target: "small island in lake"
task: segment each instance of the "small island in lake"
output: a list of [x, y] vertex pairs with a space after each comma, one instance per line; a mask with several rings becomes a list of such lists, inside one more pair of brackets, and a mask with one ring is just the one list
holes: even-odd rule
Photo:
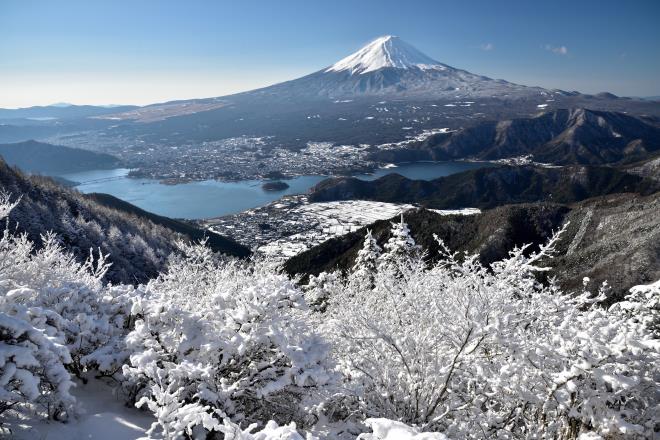
[[262, 186], [262, 189], [266, 191], [280, 191], [285, 190], [289, 188], [288, 184], [282, 181], [273, 181], [269, 182], [265, 182]]

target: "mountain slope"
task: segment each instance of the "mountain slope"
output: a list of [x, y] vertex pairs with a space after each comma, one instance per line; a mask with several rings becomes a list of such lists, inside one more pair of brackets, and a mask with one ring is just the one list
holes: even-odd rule
[[382, 160], [393, 160], [411, 158], [433, 160], [450, 160], [468, 158], [489, 160], [531, 155], [536, 162], [559, 164], [600, 164], [638, 161], [660, 150], [660, 129], [637, 118], [619, 112], [597, 111], [577, 108], [568, 110], [562, 109], [542, 113], [536, 117], [484, 122], [455, 132], [438, 134], [408, 147], [408, 151], [390, 152], [376, 152], [373, 157]]
[[404, 203], [416, 203], [428, 208], [443, 209], [454, 209], [466, 207], [489, 208], [505, 204], [544, 201], [563, 203], [570, 203], [601, 195], [624, 192], [634, 192], [646, 195], [657, 191], [660, 187], [657, 181], [606, 167], [589, 167], [579, 166], [555, 168], [528, 166], [502, 166], [494, 168], [484, 168], [462, 172], [430, 181], [411, 180], [397, 174], [390, 174], [373, 181], [365, 181], [355, 178], [340, 178], [326, 179], [313, 187], [308, 199], [313, 202], [358, 199]]
[[[505, 257], [509, 249], [528, 243], [541, 243], [549, 237], [553, 229], [563, 221], [569, 210], [566, 206], [551, 204], [539, 204], [537, 205], [509, 205], [489, 210], [477, 215], [440, 215], [428, 210], [422, 209], [408, 211], [404, 216], [417, 243], [422, 245], [432, 259], [437, 254], [439, 247], [433, 236], [437, 234], [453, 251], [460, 252], [479, 253], [483, 263], [487, 264]], [[379, 221], [357, 231], [328, 241], [288, 260], [285, 265], [285, 270], [291, 274], [299, 273], [316, 275], [322, 271], [330, 271], [337, 268], [345, 270], [351, 267], [360, 248], [367, 229], [371, 230], [381, 245], [387, 240], [392, 221], [399, 220], [395, 218], [389, 220]]]
[[[8, 217], [10, 228], [27, 234], [30, 239], [39, 244], [43, 231], [54, 231], [61, 242], [81, 260], [87, 258], [91, 249], [98, 249], [109, 255], [109, 260], [113, 263], [107, 274], [108, 281], [128, 283], [144, 282], [164, 269], [168, 256], [176, 249], [175, 242], [180, 239], [197, 239], [202, 232], [185, 231], [180, 229], [181, 234], [164, 225], [165, 221], [155, 222], [154, 217], [136, 207], [129, 209], [124, 202], [113, 207], [104, 206], [93, 198], [59, 186], [50, 179], [37, 176], [27, 176], [9, 167], [0, 159], [0, 190], [11, 193], [16, 198], [21, 197], [21, 201]], [[242, 246], [226, 239], [215, 242], [217, 250], [233, 255], [244, 256], [250, 252]]]
[[251, 253], [248, 248], [228, 238], [207, 230], [199, 228], [189, 223], [182, 221], [162, 216], [149, 212], [109, 194], [99, 193], [88, 193], [83, 196], [99, 204], [115, 210], [141, 218], [146, 219], [154, 223], [165, 227], [173, 231], [181, 234], [195, 241], [207, 240], [207, 246], [215, 251], [243, 258], [248, 257]]
[[116, 168], [120, 163], [119, 159], [108, 154], [94, 152], [86, 150], [55, 145], [30, 140], [18, 143], [0, 145], [0, 155], [7, 164], [18, 167], [23, 171], [48, 175], [55, 174], [62, 174], [88, 170]]
[[[620, 299], [632, 285], [654, 283], [660, 276], [660, 192], [646, 197], [633, 194], [616, 194], [594, 198], [568, 205], [541, 203], [536, 204], [506, 205], [469, 216], [442, 216], [427, 210], [408, 211], [404, 218], [410, 227], [413, 238], [427, 251], [431, 261], [437, 259], [438, 245], [434, 238], [435, 233], [455, 252], [477, 253], [483, 263], [487, 264], [502, 258], [515, 246], [532, 242], [534, 249], [565, 223], [570, 222], [558, 245], [556, 257], [543, 263], [553, 269], [546, 275], [556, 277], [562, 287], [568, 290], [580, 290], [583, 277], [590, 277], [592, 289], [606, 280], [612, 289], [611, 299]], [[389, 221], [380, 221], [352, 233], [328, 241], [288, 260], [284, 268], [289, 274], [316, 275], [322, 271], [345, 270], [353, 265], [368, 228], [381, 245], [388, 239], [393, 218]]]

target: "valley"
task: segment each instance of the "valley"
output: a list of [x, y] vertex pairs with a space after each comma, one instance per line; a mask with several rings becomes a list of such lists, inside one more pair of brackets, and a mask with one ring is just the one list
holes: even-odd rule
[[[626, 191], [649, 195], [658, 189], [652, 160], [660, 150], [660, 105], [652, 101], [624, 98], [606, 93], [593, 95], [525, 86], [474, 74], [433, 60], [396, 37], [382, 37], [325, 69], [284, 83], [224, 97], [176, 101], [140, 107], [94, 108], [37, 108], [0, 114], [9, 126], [16, 125], [42, 139], [41, 148], [58, 148], [114, 160], [123, 168], [69, 172], [45, 170], [75, 184], [82, 193], [107, 193], [155, 214], [195, 221], [200, 227], [230, 237], [260, 255], [283, 260], [375, 222], [418, 207], [472, 213], [511, 203], [570, 202]], [[25, 150], [20, 144], [6, 144], [6, 151]]]
[[[609, 111], [626, 112], [645, 117], [648, 124], [658, 125], [660, 120], [658, 105], [647, 101], [577, 96], [524, 98], [508, 101], [490, 98], [440, 99], [379, 99], [360, 97], [348, 100], [315, 99], [285, 106], [280, 102], [271, 102], [269, 97], [236, 97], [234, 105], [149, 123], [129, 121], [96, 122], [106, 126], [92, 130], [75, 130], [76, 122], [70, 122], [72, 131], [61, 131], [44, 137], [38, 130], [46, 129], [42, 124], [35, 128], [34, 137], [48, 143], [106, 153], [121, 159], [125, 167], [134, 169], [134, 176], [181, 182], [196, 180], [221, 180], [228, 181], [260, 179], [276, 172], [292, 176], [308, 174], [337, 174], [371, 170], [390, 162], [431, 159], [431, 155], [415, 155], [418, 145], [442, 130], [455, 131], [512, 118], [526, 118], [563, 108], [584, 107]], [[186, 131], [191, 125], [197, 128], [193, 132]], [[30, 136], [29, 125], [22, 127]], [[4, 129], [0, 125], [0, 141]]]
[[[193, 220], [200, 227], [232, 238], [258, 254], [282, 260], [381, 220], [417, 207], [472, 213], [511, 203], [573, 202], [628, 191], [646, 195], [658, 190], [653, 159], [660, 150], [660, 105], [652, 101], [525, 86], [474, 74], [433, 60], [396, 36], [377, 39], [333, 65], [303, 77], [264, 88], [222, 97], [167, 102], [140, 107], [46, 107], [0, 112], [0, 135], [14, 125], [42, 140], [41, 147], [75, 156], [81, 173], [63, 168], [68, 159], [59, 159], [61, 169], [34, 169], [74, 183], [82, 193], [106, 193], [158, 215]], [[85, 153], [99, 163], [121, 165], [104, 171], [81, 163]], [[22, 143], [2, 146], [9, 153], [26, 150]], [[10, 162], [29, 168], [9, 155]]]
[[[315, 174], [292, 177], [273, 176], [286, 183], [288, 188], [276, 191], [267, 191], [262, 188], [263, 184], [273, 180], [242, 180], [238, 181], [198, 180], [182, 183], [177, 183], [140, 177], [131, 177], [129, 168], [113, 169], [60, 174], [62, 178], [76, 182], [75, 188], [84, 193], [107, 193], [134, 204], [148, 211], [175, 218], [200, 219], [232, 214], [267, 204], [276, 200], [283, 196], [307, 193], [315, 185], [329, 176]], [[413, 179], [431, 179], [471, 169], [493, 166], [485, 162], [425, 162], [421, 163], [401, 164], [395, 167], [379, 168], [368, 174], [355, 173], [356, 177], [362, 180], [372, 180], [394, 172], [399, 173]]]

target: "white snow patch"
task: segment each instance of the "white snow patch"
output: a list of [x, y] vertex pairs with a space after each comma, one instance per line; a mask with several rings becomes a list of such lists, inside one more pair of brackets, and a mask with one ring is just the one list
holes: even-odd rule
[[357, 440], [449, 440], [444, 434], [435, 432], [420, 432], [417, 428], [409, 426], [401, 422], [383, 418], [369, 418], [364, 423], [371, 428], [373, 433], [359, 435]]
[[418, 141], [422, 141], [428, 138], [433, 135], [443, 133], [448, 133], [452, 131], [448, 128], [441, 128], [437, 129], [431, 129], [425, 130], [418, 134], [413, 136], [405, 136], [408, 138], [406, 140], [394, 143], [389, 143], [381, 144], [377, 146], [379, 149], [388, 150], [394, 150], [398, 149], [403, 148], [407, 145]]
[[356, 74], [363, 74], [385, 68], [396, 68], [403, 69], [418, 68], [424, 70], [446, 70], [448, 66], [446, 66], [434, 60], [407, 43], [394, 36], [385, 36], [377, 39], [368, 44], [356, 52], [341, 60], [326, 69], [325, 72], [336, 72], [349, 71], [351, 75]]
[[19, 440], [43, 439], [48, 440], [81, 440], [85, 439], [104, 440], [131, 440], [141, 438], [146, 438], [146, 432], [155, 420], [151, 413], [144, 412], [136, 408], [126, 407], [120, 398], [115, 397], [112, 387], [101, 381], [90, 376], [87, 384], [78, 383], [73, 393], [83, 413], [78, 418], [65, 423], [43, 420], [32, 420], [9, 424], [13, 432], [12, 438]]
[[436, 213], [440, 215], [473, 215], [480, 214], [481, 210], [477, 208], [461, 208], [463, 209], [450, 210], [446, 210], [430, 209], [428, 210]]

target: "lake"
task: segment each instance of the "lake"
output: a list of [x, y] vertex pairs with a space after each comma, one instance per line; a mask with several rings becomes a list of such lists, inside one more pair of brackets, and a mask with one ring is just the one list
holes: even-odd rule
[[[108, 193], [148, 211], [169, 217], [194, 219], [216, 217], [239, 212], [267, 204], [285, 195], [305, 193], [313, 186], [327, 177], [319, 175], [302, 176], [284, 180], [290, 187], [282, 191], [266, 191], [261, 188], [263, 181], [257, 180], [235, 182], [207, 181], [193, 182], [174, 185], [167, 185], [151, 179], [136, 179], [127, 177], [129, 169], [112, 169], [81, 172], [61, 175], [67, 179], [82, 183], [75, 188], [84, 193], [95, 192]], [[376, 170], [373, 174], [355, 176], [364, 180], [374, 180], [387, 174], [395, 172], [412, 179], [429, 180], [467, 170], [490, 165], [483, 163], [457, 162], [416, 162], [418, 163], [401, 164], [394, 168], [384, 168]]]

